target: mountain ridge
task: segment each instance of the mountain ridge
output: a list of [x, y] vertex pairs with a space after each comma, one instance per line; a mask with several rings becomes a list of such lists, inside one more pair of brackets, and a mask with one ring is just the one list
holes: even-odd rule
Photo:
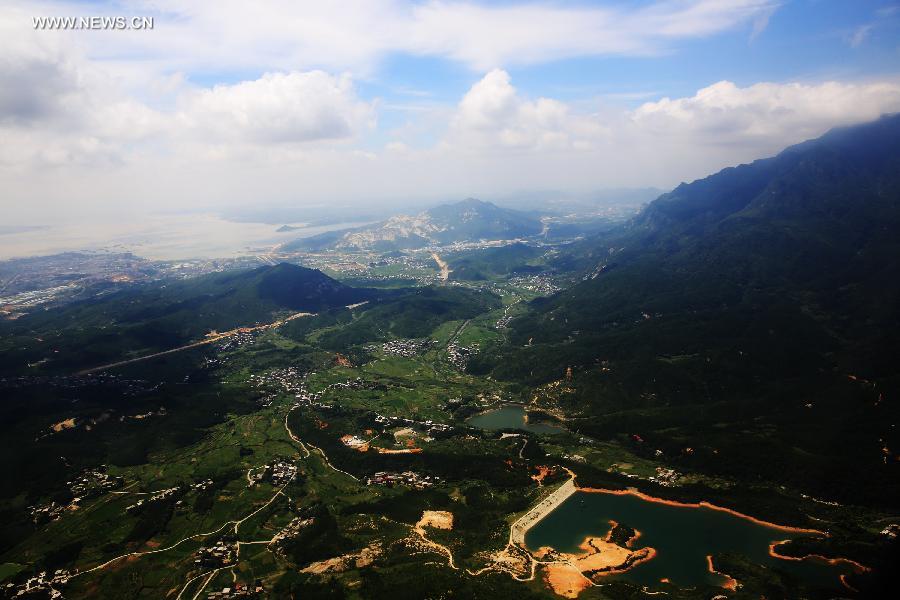
[[376, 224], [300, 239], [285, 245], [285, 250], [353, 249], [386, 251], [418, 248], [433, 245], [484, 240], [515, 239], [536, 235], [542, 231], [543, 226], [540, 220], [529, 213], [499, 207], [491, 203], [473, 198], [468, 198], [459, 202], [440, 205], [413, 215], [396, 215]]
[[[548, 298], [532, 301], [526, 314], [510, 322], [509, 341], [482, 353], [471, 365], [473, 372], [539, 386], [559, 380], [570, 366], [574, 372], [569, 394], [558, 399], [567, 413], [579, 415], [583, 433], [602, 438], [633, 430], [655, 447], [678, 458], [674, 463], [739, 478], [763, 476], [792, 483], [830, 497], [885, 504], [900, 498], [900, 486], [883, 484], [885, 468], [896, 471], [900, 435], [888, 426], [899, 416], [897, 405], [886, 401], [900, 393], [900, 380], [894, 358], [900, 354], [900, 130], [900, 115], [836, 131], [765, 160], [732, 168], [679, 187], [650, 204], [625, 230], [578, 245], [568, 259], [582, 267], [585, 280]], [[678, 456], [685, 444], [692, 448], [691, 456]]]

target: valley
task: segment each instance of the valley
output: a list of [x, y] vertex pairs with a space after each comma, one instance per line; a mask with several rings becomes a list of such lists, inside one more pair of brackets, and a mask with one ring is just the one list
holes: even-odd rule
[[[872, 223], [864, 252], [853, 254], [833, 213], [847, 201], [839, 185], [805, 213], [789, 202], [815, 181], [807, 175], [863, 142], [900, 157], [895, 137], [862, 127], [675, 189], [630, 220], [562, 237], [547, 236], [539, 218], [471, 200], [430, 210], [410, 230], [408, 218], [327, 234], [306, 248], [279, 246], [254, 263], [229, 264], [181, 277], [130, 256], [90, 258], [81, 294], [21, 309], [0, 324], [4, 491], [0, 495], [0, 584], [6, 597], [129, 598], [422, 598], [441, 588], [467, 598], [647, 598], [872, 597], [885, 587], [897, 546], [897, 374], [888, 360], [897, 338], [893, 251], [897, 180], [890, 163], [845, 174], [869, 195], [855, 195], [855, 219]], [[756, 215], [769, 210], [791, 225], [782, 231], [761, 226]], [[772, 244], [806, 248], [792, 263], [771, 254]], [[818, 268], [827, 256], [851, 256], [845, 269]], [[145, 275], [112, 285], [116, 268]], [[862, 313], [884, 316], [877, 328]], [[70, 256], [41, 264], [71, 265]], [[8, 287], [22, 284], [11, 272]]]

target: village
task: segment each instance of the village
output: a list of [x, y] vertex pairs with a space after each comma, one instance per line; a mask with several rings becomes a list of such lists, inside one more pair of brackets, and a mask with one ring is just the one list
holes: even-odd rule
[[37, 524], [59, 519], [65, 512], [77, 510], [83, 501], [122, 487], [124, 481], [122, 477], [108, 475], [106, 465], [101, 465], [97, 467], [85, 470], [72, 480], [65, 483], [73, 499], [67, 504], [63, 504], [52, 501], [48, 503], [33, 505], [29, 509], [33, 522]]
[[426, 489], [433, 486], [439, 482], [440, 478], [436, 476], [423, 476], [417, 473], [410, 471], [405, 471], [401, 473], [387, 472], [375, 472], [372, 476], [366, 479], [366, 485], [376, 485], [388, 487], [393, 487], [397, 485], [403, 485], [418, 490]]
[[66, 570], [57, 570], [50, 574], [46, 571], [42, 571], [36, 575], [29, 578], [23, 583], [17, 585], [12, 583], [8, 583], [3, 586], [3, 590], [5, 598], [45, 597], [54, 600], [64, 598], [62, 592], [56, 588], [66, 585], [73, 574]]
[[235, 563], [238, 551], [238, 547], [235, 539], [231, 538], [222, 538], [212, 545], [208, 547], [202, 546], [196, 551], [194, 562], [196, 566], [205, 570], [230, 566]]
[[375, 344], [366, 346], [366, 350], [379, 350], [388, 355], [408, 358], [412, 358], [425, 352], [435, 344], [434, 340], [427, 338], [422, 339], [403, 339], [393, 340], [379, 344]]
[[248, 472], [247, 478], [249, 487], [266, 480], [276, 487], [280, 487], [295, 479], [298, 471], [297, 466], [292, 462], [287, 459], [277, 459], [264, 466], [256, 473]]
[[477, 343], [470, 346], [461, 346], [455, 341], [451, 341], [447, 346], [448, 360], [454, 367], [460, 371], [464, 371], [470, 358], [478, 353], [479, 349]]

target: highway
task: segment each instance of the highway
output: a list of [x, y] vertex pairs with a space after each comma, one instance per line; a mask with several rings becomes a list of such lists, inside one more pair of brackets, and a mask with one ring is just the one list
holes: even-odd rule
[[221, 333], [215, 332], [209, 334], [202, 340], [182, 346], [159, 352], [95, 367], [81, 371], [75, 374], [82, 376], [148, 360], [217, 342], [240, 333], [247, 333], [280, 327], [281, 325], [298, 318], [315, 315], [315, 313], [300, 312], [280, 320], [268, 324], [246, 327], [240, 327]]

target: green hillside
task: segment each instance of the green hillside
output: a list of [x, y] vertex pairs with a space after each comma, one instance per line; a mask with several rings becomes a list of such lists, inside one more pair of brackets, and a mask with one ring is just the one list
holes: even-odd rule
[[835, 131], [764, 160], [734, 168], [680, 187], [654, 201], [623, 233], [580, 246], [569, 262], [587, 268], [583, 283], [532, 305], [530, 313], [512, 322], [511, 342], [494, 353], [484, 353], [474, 369], [503, 378], [539, 384], [559, 379], [569, 365], [575, 370], [574, 392], [560, 402], [587, 417], [583, 430], [604, 436], [640, 433], [643, 440], [691, 465], [725, 473], [788, 480], [834, 496], [884, 502], [900, 499], [897, 471], [896, 405], [884, 399], [894, 397], [900, 388], [894, 357], [900, 355], [900, 117], [894, 116], [867, 125]]
[[[315, 312], [375, 298], [375, 291], [348, 287], [315, 270], [289, 264], [280, 264], [243, 271], [218, 273], [185, 280], [168, 280], [130, 287], [104, 297], [30, 315], [19, 320], [3, 324], [4, 350], [3, 370], [7, 372], [65, 372], [110, 361], [167, 349], [199, 339], [211, 330], [224, 331], [239, 327], [271, 322], [278, 316], [298, 312]], [[25, 366], [49, 359], [37, 369]]]

